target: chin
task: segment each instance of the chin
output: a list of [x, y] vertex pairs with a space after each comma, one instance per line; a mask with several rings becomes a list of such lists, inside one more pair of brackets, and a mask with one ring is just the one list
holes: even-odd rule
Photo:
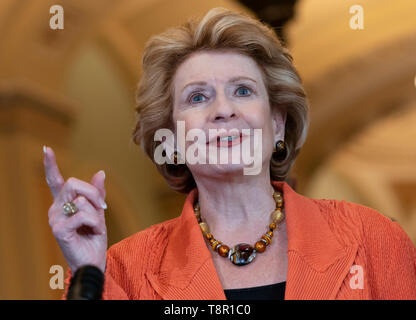
[[191, 171], [194, 175], [206, 176], [207, 177], [221, 177], [244, 176], [244, 168], [247, 167], [243, 164], [200, 164], [198, 165], [188, 166]]

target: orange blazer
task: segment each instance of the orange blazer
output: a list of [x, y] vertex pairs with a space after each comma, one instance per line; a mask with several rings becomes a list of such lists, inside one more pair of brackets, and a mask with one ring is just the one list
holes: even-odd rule
[[[274, 187], [283, 192], [285, 206], [288, 241], [288, 268], [285, 299], [416, 299], [416, 248], [399, 224], [368, 207], [342, 200], [311, 199], [298, 194], [285, 182], [273, 182]], [[226, 298], [209, 250], [206, 245], [193, 211], [193, 204], [198, 193], [195, 188], [187, 197], [182, 212], [179, 217], [154, 225], [123, 240], [108, 249], [103, 299], [164, 299], [181, 300], [204, 299], [222, 300]], [[69, 268], [66, 281], [65, 299], [71, 275]]]

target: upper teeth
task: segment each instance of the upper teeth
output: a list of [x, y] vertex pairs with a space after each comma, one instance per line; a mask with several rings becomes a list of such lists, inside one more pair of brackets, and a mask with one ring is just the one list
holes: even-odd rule
[[232, 135], [234, 136], [230, 136], [222, 137], [221, 136], [220, 141], [232, 141], [234, 139], [239, 137], [239, 135]]

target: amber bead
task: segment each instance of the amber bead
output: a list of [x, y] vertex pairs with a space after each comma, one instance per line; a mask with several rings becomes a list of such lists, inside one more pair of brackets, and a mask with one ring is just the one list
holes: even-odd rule
[[275, 221], [278, 215], [280, 214], [281, 210], [282, 209], [278, 208], [277, 209], [273, 211], [270, 217], [271, 217], [271, 223], [275, 222], [277, 224]]
[[210, 233], [206, 233], [205, 236], [207, 240], [211, 240], [213, 237], [214, 236]]
[[265, 240], [267, 243], [268, 246], [271, 242], [271, 238], [267, 235], [263, 235], [261, 238]]
[[210, 244], [211, 244], [216, 241], [216, 239], [212, 237], [213, 238], [209, 239]]
[[278, 192], [275, 192], [273, 195], [274, 200], [277, 201], [282, 199], [282, 194]]
[[281, 208], [283, 204], [283, 200], [277, 200], [276, 203], [277, 207]]
[[230, 250], [229, 257], [232, 263], [239, 266], [248, 264], [249, 263], [256, 257], [256, 253], [255, 249], [248, 244], [244, 243], [241, 243], [235, 246]]
[[199, 223], [199, 225], [203, 234], [209, 233], [210, 231], [207, 223], [206, 222], [203, 222]]
[[255, 249], [256, 251], [261, 253], [265, 251], [266, 247], [266, 245], [263, 241], [259, 241], [255, 243]]
[[269, 229], [272, 230], [276, 229], [276, 223], [273, 222], [269, 225]]
[[271, 238], [273, 237], [273, 232], [272, 231], [268, 231], [266, 234]]
[[284, 219], [284, 215], [281, 210], [280, 208], [278, 209], [277, 209], [272, 213], [271, 218], [272, 222], [276, 223], [276, 225], [280, 224], [283, 220]]
[[215, 240], [212, 244], [212, 246], [211, 244], [213, 250], [215, 251], [217, 247], [221, 244], [223, 243], [221, 241]]
[[218, 248], [218, 252], [220, 256], [224, 257], [228, 257], [229, 250], [230, 250], [228, 246], [224, 245], [222, 245]]

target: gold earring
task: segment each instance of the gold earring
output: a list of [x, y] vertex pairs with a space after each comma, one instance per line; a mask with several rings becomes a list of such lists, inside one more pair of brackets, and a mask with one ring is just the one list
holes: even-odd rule
[[182, 157], [181, 159], [181, 155], [178, 151], [174, 151], [171, 156], [171, 159], [174, 164], [174, 165], [178, 165], [178, 162], [181, 161]]
[[273, 154], [273, 156], [274, 160], [279, 161], [279, 162], [285, 160], [287, 156], [287, 148], [285, 142], [282, 140], [280, 140], [276, 142], [275, 148]]

